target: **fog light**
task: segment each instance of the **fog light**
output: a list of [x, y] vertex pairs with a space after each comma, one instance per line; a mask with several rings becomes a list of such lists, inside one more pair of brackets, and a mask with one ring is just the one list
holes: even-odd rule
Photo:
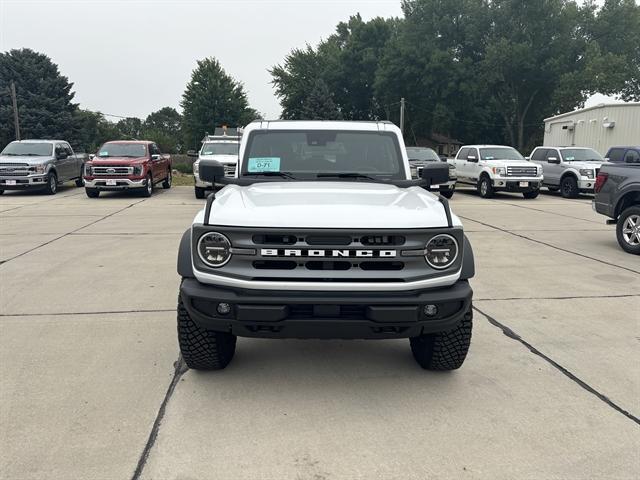
[[223, 302], [224, 303], [219, 303], [217, 306], [217, 310], [218, 314], [223, 315], [227, 315], [231, 310], [231, 305]]
[[435, 316], [438, 312], [438, 308], [436, 305], [430, 304], [424, 306], [423, 311], [426, 316], [431, 317]]

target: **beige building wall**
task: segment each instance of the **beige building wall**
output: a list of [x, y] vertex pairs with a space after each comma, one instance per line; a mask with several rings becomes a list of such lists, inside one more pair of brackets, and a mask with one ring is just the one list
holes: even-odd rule
[[640, 146], [640, 103], [626, 103], [622, 104], [603, 104], [563, 114], [545, 119], [544, 146], [571, 146], [590, 147], [605, 155], [608, 149], [613, 146]]

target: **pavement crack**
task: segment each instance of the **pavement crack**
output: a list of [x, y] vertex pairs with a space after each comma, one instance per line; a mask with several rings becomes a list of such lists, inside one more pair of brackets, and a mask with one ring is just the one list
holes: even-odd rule
[[14, 256], [4, 260], [0, 264], [2, 266], [7, 263], [30, 253], [36, 250], [48, 245], [61, 239], [74, 234], [82, 230], [108, 218], [124, 211], [147, 200], [147, 198], [130, 204], [116, 211], [110, 213], [100, 218], [78, 228], [74, 230], [63, 234], [50, 240]]
[[637, 274], [640, 274], [640, 271], [618, 265], [593, 257], [556, 246], [552, 244], [531, 238], [496, 226], [471, 218], [460, 215], [457, 217], [467, 220], [472, 221], [501, 232], [545, 246], [549, 247], [553, 249], [574, 255], [594, 261], [613, 267]]
[[104, 311], [82, 312], [66, 312], [44, 313], [22, 313], [8, 314], [4, 313], [0, 314], [0, 317], [22, 317], [45, 316], [78, 316], [101, 315], [114, 315], [119, 314], [142, 313], [164, 313], [175, 312], [175, 307], [170, 309], [145, 309], [123, 310]]
[[640, 425], [640, 418], [625, 410], [607, 397], [548, 356], [543, 353], [525, 340], [509, 327], [501, 323], [486, 313], [474, 306], [474, 310], [486, 317], [491, 324], [501, 330], [503, 334], [509, 338], [518, 342], [527, 348], [530, 352], [544, 360], [572, 381], [588, 392], [595, 396], [609, 407], [618, 412], [637, 424]]
[[170, 400], [181, 377], [189, 369], [180, 355], [174, 365], [174, 372], [173, 377], [158, 411], [148, 438], [137, 464], [136, 468], [132, 476], [132, 480], [138, 480], [141, 476], [144, 469], [150, 453], [156, 441], [159, 431], [160, 426], [165, 414], [167, 405]]
[[542, 297], [516, 297], [494, 298], [474, 298], [474, 301], [517, 301], [524, 300], [522, 301], [531, 300], [564, 300], [587, 299], [598, 299], [621, 298], [627, 298], [640, 297], [640, 294], [619, 294], [617, 295], [595, 295], [573, 296]]

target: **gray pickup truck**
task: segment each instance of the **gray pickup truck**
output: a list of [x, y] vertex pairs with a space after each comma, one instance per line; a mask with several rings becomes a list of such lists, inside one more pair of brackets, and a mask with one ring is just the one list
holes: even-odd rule
[[604, 164], [598, 174], [595, 184], [595, 198], [593, 202], [593, 207], [595, 211], [608, 217], [607, 223], [616, 225], [617, 238], [620, 245], [627, 253], [640, 255], [640, 163], [620, 163], [618, 164]]
[[87, 159], [85, 154], [75, 154], [68, 142], [61, 140], [23, 140], [9, 143], [0, 153], [0, 195], [6, 190], [24, 190], [28, 189], [43, 190], [48, 194], [55, 194], [60, 184], [73, 180], [79, 187], [83, 186], [82, 176], [84, 164]]

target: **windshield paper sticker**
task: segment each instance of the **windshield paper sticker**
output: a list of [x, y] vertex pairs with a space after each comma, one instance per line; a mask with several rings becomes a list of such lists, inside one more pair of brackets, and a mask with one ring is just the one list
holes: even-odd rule
[[255, 158], [249, 158], [248, 163], [248, 173], [271, 172], [280, 172], [280, 157], [257, 157]]

